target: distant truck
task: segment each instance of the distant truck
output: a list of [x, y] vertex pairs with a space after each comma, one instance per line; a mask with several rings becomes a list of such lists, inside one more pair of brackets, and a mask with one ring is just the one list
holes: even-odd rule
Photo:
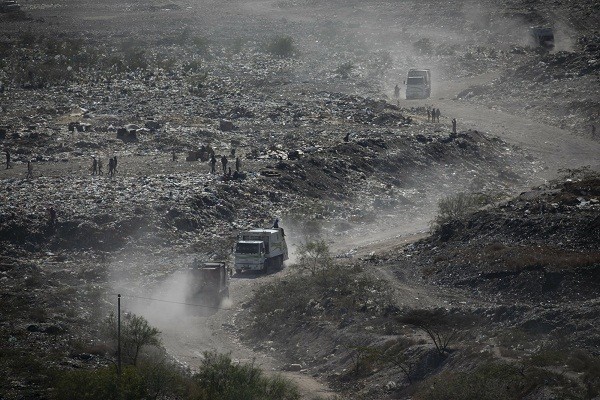
[[279, 269], [283, 268], [283, 264], [288, 258], [288, 251], [285, 239], [285, 235], [282, 228], [273, 228], [269, 229], [253, 229], [241, 232], [235, 245], [234, 254], [234, 267], [237, 274], [247, 270], [267, 272], [272, 268]]
[[550, 50], [554, 49], [554, 36], [553, 29], [549, 27], [530, 27], [530, 33], [535, 46], [544, 48]]
[[429, 98], [431, 94], [431, 73], [429, 69], [409, 69], [407, 78], [405, 82], [406, 86], [406, 99], [420, 99]]
[[12, 0], [0, 0], [0, 13], [8, 13], [20, 11], [20, 6], [16, 1]]
[[230, 273], [226, 263], [222, 262], [202, 262], [194, 261], [190, 267], [188, 276], [190, 288], [190, 301], [195, 302], [199, 302], [206, 305], [218, 307], [223, 300], [229, 297], [229, 283]]

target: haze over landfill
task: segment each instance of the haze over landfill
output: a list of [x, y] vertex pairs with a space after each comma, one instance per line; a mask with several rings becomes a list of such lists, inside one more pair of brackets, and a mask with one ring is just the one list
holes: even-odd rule
[[[0, 169], [0, 399], [594, 399], [600, 396], [600, 1], [0, 1], [0, 138], [4, 163]], [[116, 332], [117, 294], [120, 294], [123, 325], [120, 356]], [[272, 239], [261, 240], [247, 232], [258, 228], [268, 228]], [[268, 258], [286, 240], [287, 252]], [[248, 259], [263, 261], [258, 272]], [[142, 340], [133, 331], [148, 328]]]

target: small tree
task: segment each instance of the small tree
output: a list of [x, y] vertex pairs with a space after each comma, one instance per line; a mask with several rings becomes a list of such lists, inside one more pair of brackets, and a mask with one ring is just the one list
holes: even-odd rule
[[407, 356], [406, 352], [408, 345], [407, 341], [398, 340], [391, 343], [380, 351], [380, 356], [383, 362], [393, 365], [401, 370], [409, 384], [412, 384], [413, 375], [416, 362]]
[[[159, 330], [149, 325], [148, 321], [144, 317], [133, 314], [126, 314], [124, 319], [122, 320], [121, 333], [122, 354], [135, 366], [137, 364], [141, 349], [146, 346], [161, 346], [160, 334]], [[115, 314], [111, 313], [107, 319], [107, 325], [109, 337], [117, 342], [117, 323]]]
[[320, 270], [325, 270], [332, 266], [333, 262], [328, 245], [324, 240], [320, 240], [316, 241], [310, 241], [301, 245], [298, 250], [298, 256], [299, 260], [298, 264], [301, 269], [310, 271], [313, 276]]
[[442, 356], [449, 352], [449, 346], [458, 336], [458, 332], [449, 319], [444, 310], [440, 309], [432, 310], [413, 310], [399, 318], [399, 322], [415, 326], [429, 336], [433, 343], [439, 355]]

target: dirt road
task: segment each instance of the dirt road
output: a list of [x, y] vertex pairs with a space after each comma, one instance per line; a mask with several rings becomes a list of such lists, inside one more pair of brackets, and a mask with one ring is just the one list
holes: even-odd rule
[[542, 162], [546, 169], [536, 177], [541, 180], [555, 177], [558, 169], [575, 168], [588, 165], [596, 169], [600, 167], [600, 142], [586, 137], [579, 136], [567, 130], [531, 120], [524, 117], [509, 114], [498, 109], [456, 99], [457, 94], [474, 85], [481, 85], [494, 79], [496, 74], [487, 74], [479, 77], [454, 81], [442, 81], [438, 83], [431, 99], [423, 100], [401, 100], [400, 106], [409, 107], [433, 105], [441, 110], [442, 114], [439, 124], [431, 124], [432, 128], [441, 127], [444, 131], [451, 132], [451, 119], [456, 117], [458, 130], [473, 129], [489, 133], [526, 150], [529, 154]]

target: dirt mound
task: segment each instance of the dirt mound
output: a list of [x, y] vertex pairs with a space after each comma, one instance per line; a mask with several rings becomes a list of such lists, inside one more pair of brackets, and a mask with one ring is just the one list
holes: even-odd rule
[[600, 181], [595, 174], [538, 187], [498, 206], [478, 212], [463, 220], [455, 220], [443, 225], [427, 239], [415, 245], [414, 250], [430, 259], [422, 271], [426, 279], [439, 284], [470, 288], [525, 301], [537, 302], [541, 300], [556, 303], [587, 300], [596, 298], [600, 295], [599, 274], [600, 254], [597, 249], [600, 238]]

